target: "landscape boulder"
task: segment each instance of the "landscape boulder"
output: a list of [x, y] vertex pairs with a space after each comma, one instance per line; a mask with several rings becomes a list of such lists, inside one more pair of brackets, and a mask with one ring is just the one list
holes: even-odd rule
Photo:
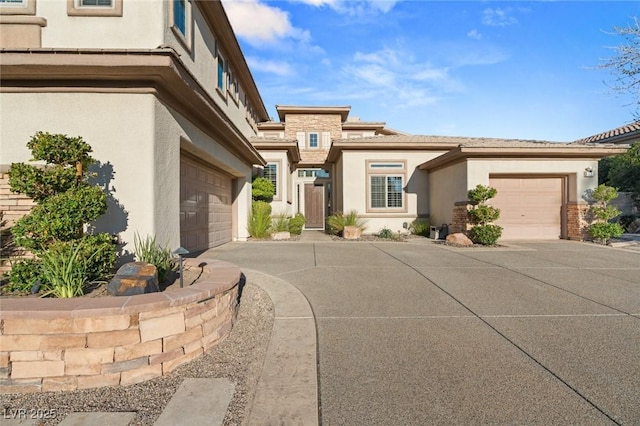
[[465, 234], [461, 233], [453, 233], [455, 234], [451, 234], [447, 235], [446, 240], [447, 243], [453, 245], [459, 246], [468, 247], [473, 245], [473, 243]]
[[110, 295], [117, 296], [129, 296], [155, 292], [159, 292], [157, 268], [153, 265], [145, 262], [132, 262], [126, 264], [119, 268], [116, 274], [107, 286], [107, 290]]
[[354, 226], [344, 226], [343, 231], [343, 238], [349, 240], [355, 240], [360, 238], [362, 233], [362, 232], [361, 228]]

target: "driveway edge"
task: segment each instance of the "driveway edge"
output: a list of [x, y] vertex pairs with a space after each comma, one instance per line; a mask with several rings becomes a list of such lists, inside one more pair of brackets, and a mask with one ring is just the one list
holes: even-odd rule
[[284, 280], [256, 271], [243, 269], [248, 281], [266, 291], [274, 305], [274, 323], [269, 344], [253, 401], [247, 409], [246, 425], [272, 425], [276, 424], [299, 425], [319, 425], [318, 407], [317, 342], [315, 320], [310, 306], [304, 295], [296, 288]]

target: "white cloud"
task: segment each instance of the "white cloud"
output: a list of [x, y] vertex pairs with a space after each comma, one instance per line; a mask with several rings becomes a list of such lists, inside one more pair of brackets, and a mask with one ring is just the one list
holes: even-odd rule
[[312, 6], [319, 7], [327, 6], [339, 13], [356, 16], [374, 13], [387, 13], [401, 0], [291, 0], [308, 4]]
[[471, 30], [467, 33], [467, 36], [473, 39], [479, 40], [482, 38], [482, 34], [479, 31], [475, 29]]
[[288, 13], [276, 7], [269, 6], [256, 0], [223, 0], [224, 7], [236, 35], [242, 38], [251, 44], [258, 45], [268, 43], [274, 43], [282, 39], [289, 38], [305, 42], [310, 39], [310, 35], [308, 31], [297, 28], [292, 25]]
[[263, 72], [273, 74], [284, 77], [290, 76], [295, 74], [294, 68], [288, 63], [270, 60], [264, 60], [259, 58], [251, 57], [247, 57], [247, 62], [251, 70], [255, 72]]
[[510, 8], [505, 9], [497, 8], [488, 8], [483, 11], [482, 24], [490, 26], [503, 26], [501, 27], [512, 25], [518, 23], [518, 20], [513, 16], [511, 14], [513, 10]]

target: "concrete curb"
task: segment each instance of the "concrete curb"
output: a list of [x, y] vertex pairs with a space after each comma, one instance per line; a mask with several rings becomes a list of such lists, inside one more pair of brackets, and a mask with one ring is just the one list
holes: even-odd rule
[[292, 285], [281, 279], [256, 271], [243, 269], [248, 281], [260, 287], [267, 292], [274, 305], [275, 317], [270, 341], [254, 398], [247, 409], [245, 422], [249, 425], [272, 425], [276, 424], [297, 425], [319, 425], [318, 404], [317, 345], [315, 320], [310, 306], [304, 295]]

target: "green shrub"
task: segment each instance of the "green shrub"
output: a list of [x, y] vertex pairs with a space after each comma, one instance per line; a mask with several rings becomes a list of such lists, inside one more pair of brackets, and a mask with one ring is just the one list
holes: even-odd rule
[[497, 195], [497, 190], [491, 187], [482, 185], [478, 185], [473, 189], [468, 191], [468, 198], [476, 204], [468, 212], [469, 221], [474, 225], [469, 234], [470, 239], [475, 243], [486, 245], [494, 245], [501, 236], [502, 232], [502, 227], [491, 223], [500, 217], [500, 210], [485, 203]]
[[357, 210], [350, 210], [346, 215], [339, 211], [328, 217], [327, 222], [330, 234], [336, 235], [341, 234], [345, 226], [354, 226], [360, 228], [361, 230], [365, 230], [367, 221], [366, 219], [359, 217]]
[[272, 182], [268, 179], [263, 177], [255, 177], [252, 183], [252, 197], [254, 201], [263, 201], [269, 203], [272, 201], [275, 194], [275, 189]]
[[595, 203], [589, 208], [589, 214], [593, 217], [595, 222], [588, 227], [589, 234], [597, 241], [603, 244], [607, 244], [610, 239], [620, 237], [624, 232], [624, 228], [618, 223], [609, 223], [610, 220], [620, 215], [621, 211], [608, 203], [617, 197], [618, 193], [616, 189], [603, 184], [601, 184], [591, 193], [591, 197]]
[[73, 243], [53, 246], [41, 256], [42, 283], [44, 292], [42, 296], [52, 295], [59, 298], [69, 298], [83, 295], [85, 287], [87, 283], [87, 271], [86, 267], [88, 259], [84, 259], [82, 255], [82, 242], [71, 242]]
[[16, 244], [29, 250], [42, 251], [50, 244], [57, 241], [70, 241], [81, 237], [83, 224], [95, 220], [107, 211], [106, 195], [99, 187], [82, 184], [63, 193], [53, 195], [34, 207], [29, 214], [21, 217], [11, 229]]
[[144, 262], [152, 264], [156, 267], [158, 275], [158, 281], [161, 283], [165, 281], [167, 273], [175, 268], [176, 263], [171, 251], [168, 247], [164, 247], [158, 244], [155, 237], [146, 236], [143, 240], [136, 232], [134, 239], [134, 255], [137, 261]]
[[26, 259], [13, 263], [11, 270], [9, 273], [9, 284], [2, 290], [12, 292], [29, 293], [35, 282], [42, 279], [42, 274], [40, 266], [40, 261], [36, 259]]
[[416, 235], [425, 236], [425, 237], [429, 236], [430, 232], [430, 223], [429, 219], [418, 218], [411, 223], [409, 227], [410, 232]]
[[296, 215], [289, 219], [289, 232], [294, 235], [300, 235], [304, 226], [305, 222], [305, 218], [303, 214], [301, 213], [297, 213]]
[[390, 229], [385, 227], [380, 230], [377, 235], [380, 238], [387, 239], [391, 239], [395, 237], [395, 233]]
[[624, 228], [618, 223], [599, 222], [590, 225], [588, 229], [589, 234], [597, 241], [602, 242], [600, 243], [605, 244], [612, 238], [616, 238], [621, 236], [624, 232]]
[[252, 211], [249, 217], [247, 229], [252, 238], [264, 238], [268, 236], [271, 228], [271, 212], [272, 210], [271, 205], [263, 201], [254, 201], [252, 204]]
[[271, 230], [274, 232], [289, 232], [289, 225], [290, 221], [289, 216], [285, 213], [280, 213], [272, 216], [272, 226]]
[[471, 241], [484, 245], [494, 245], [498, 240], [501, 236], [502, 232], [502, 227], [494, 224], [487, 224], [483, 225], [477, 225], [472, 228], [469, 232]]

